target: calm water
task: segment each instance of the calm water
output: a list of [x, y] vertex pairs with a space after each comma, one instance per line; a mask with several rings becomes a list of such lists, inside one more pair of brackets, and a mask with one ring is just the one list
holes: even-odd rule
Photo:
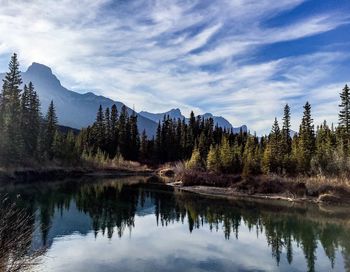
[[224, 200], [202, 197], [193, 194], [181, 192], [165, 186], [145, 183], [145, 177], [94, 181], [88, 180], [59, 182], [2, 188], [1, 193], [5, 192], [27, 210], [36, 214], [32, 224], [32, 249], [47, 245], [47, 250], [36, 270], [41, 271], [279, 271], [350, 271], [350, 215], [346, 212], [335, 212], [314, 207], [294, 206], [289, 203], [278, 203]]

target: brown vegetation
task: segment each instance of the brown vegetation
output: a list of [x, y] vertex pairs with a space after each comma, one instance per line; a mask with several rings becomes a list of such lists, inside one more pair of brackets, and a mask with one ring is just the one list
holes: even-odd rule
[[[221, 174], [196, 170], [185, 170], [175, 176], [175, 181], [181, 181], [182, 187], [193, 187], [200, 186], [202, 191], [205, 187], [211, 187], [206, 191], [210, 194], [215, 194], [214, 187], [223, 189], [217, 190], [222, 194], [231, 194], [255, 196], [259, 196], [274, 197], [278, 196], [290, 199], [305, 199], [317, 202], [335, 203], [350, 204], [350, 189], [348, 181], [337, 179], [330, 179], [311, 177], [304, 177], [288, 178], [275, 175], [264, 175], [244, 177], [240, 175]], [[226, 192], [221, 191], [226, 190]]]
[[33, 227], [33, 218], [22, 210], [17, 207], [15, 203], [11, 203], [5, 198], [0, 200], [0, 271], [8, 272], [29, 271], [39, 262], [39, 258], [45, 251], [45, 249], [35, 250], [34, 251], [30, 248], [32, 239]]

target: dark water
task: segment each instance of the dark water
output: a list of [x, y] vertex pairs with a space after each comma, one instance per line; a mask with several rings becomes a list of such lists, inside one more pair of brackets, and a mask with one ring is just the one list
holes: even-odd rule
[[35, 212], [35, 220], [31, 221], [32, 234], [30, 247], [39, 248], [44, 245], [48, 249], [35, 270], [40, 271], [277, 271], [350, 271], [350, 215], [347, 211], [322, 209], [311, 206], [296, 206], [289, 203], [238, 201], [208, 198], [175, 190], [165, 186], [145, 183], [146, 178], [128, 178], [98, 181], [84, 180], [2, 188], [1, 193], [5, 192], [29, 213]]

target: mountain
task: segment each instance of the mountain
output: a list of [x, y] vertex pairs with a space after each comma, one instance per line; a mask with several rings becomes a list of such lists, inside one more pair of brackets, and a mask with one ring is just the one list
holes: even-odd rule
[[[157, 123], [162, 120], [163, 120], [164, 116], [168, 116], [173, 119], [178, 119], [178, 118], [182, 119], [186, 117], [182, 115], [180, 109], [176, 108], [177, 109], [172, 109], [169, 111], [162, 113], [152, 113], [145, 111], [141, 111], [139, 114]], [[213, 118], [214, 122], [214, 124], [219, 126], [220, 127], [228, 129], [232, 129], [235, 133], [238, 133], [242, 128], [242, 131], [247, 132], [247, 126], [244, 125], [240, 127], [233, 127], [231, 123], [227, 120], [224, 118], [220, 116], [214, 116], [210, 113], [206, 113], [202, 115], [200, 115], [200, 116], [205, 119]], [[186, 118], [186, 121], [188, 121], [188, 118]]]
[[[66, 131], [70, 128], [80, 129], [91, 125], [95, 120], [97, 110], [101, 104], [103, 108], [110, 107], [115, 104], [119, 112], [124, 103], [110, 99], [103, 96], [98, 96], [91, 92], [81, 94], [70, 90], [61, 85], [60, 80], [55, 76], [50, 68], [42, 64], [34, 62], [28, 67], [27, 71], [21, 73], [24, 85], [32, 81], [40, 99], [42, 111], [44, 115], [52, 99], [55, 105], [57, 114], [62, 131]], [[149, 137], [154, 136], [157, 128], [158, 122], [162, 120], [167, 114], [172, 118], [185, 118], [179, 108], [163, 113], [151, 113], [144, 111], [137, 113], [138, 119], [138, 125], [140, 134], [144, 129]], [[231, 129], [238, 133], [240, 130], [247, 131], [247, 126], [242, 126], [237, 128], [233, 128], [229, 121], [222, 117], [218, 116], [213, 116], [210, 112], [201, 116], [206, 119], [212, 117], [214, 120], [214, 124], [224, 128]], [[128, 113], [132, 114], [133, 110], [127, 106]], [[0, 80], [6, 74], [0, 74]], [[76, 129], [74, 132], [77, 133]]]
[[[79, 129], [92, 124], [96, 117], [96, 112], [101, 104], [103, 108], [110, 107], [115, 104], [119, 112], [124, 103], [116, 101], [110, 99], [102, 96], [98, 96], [90, 92], [83, 94], [73, 92], [62, 86], [59, 80], [52, 72], [51, 68], [35, 62], [26, 70], [28, 71], [22, 73], [23, 84], [27, 84], [32, 81], [40, 99], [43, 113], [45, 113], [51, 100], [53, 100], [55, 105], [58, 118], [61, 125]], [[157, 125], [158, 124], [138, 114], [138, 125], [140, 132], [145, 129], [148, 135], [152, 137], [155, 133]], [[127, 107], [128, 114], [132, 114], [132, 109]], [[0, 74], [0, 78], [4, 78], [4, 74]]]
[[152, 113], [145, 111], [143, 111], [139, 112], [139, 114], [157, 123], [163, 120], [164, 116], [168, 116], [172, 119], [176, 119], [180, 118], [181, 119], [185, 118], [182, 114], [180, 110], [180, 109], [176, 108], [178, 109], [173, 109], [169, 111], [162, 113]]

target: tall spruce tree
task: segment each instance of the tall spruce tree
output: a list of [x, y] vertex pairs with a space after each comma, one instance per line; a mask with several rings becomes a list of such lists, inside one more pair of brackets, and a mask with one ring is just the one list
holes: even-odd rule
[[333, 161], [334, 161], [333, 157], [334, 143], [334, 136], [326, 121], [324, 121], [318, 128], [317, 130], [315, 144], [316, 149], [315, 154], [314, 166], [315, 170], [321, 174], [334, 174], [331, 165], [333, 165]]
[[133, 112], [129, 119], [129, 124], [130, 129], [129, 136], [130, 134], [129, 143], [129, 155], [128, 159], [133, 160], [137, 160], [138, 158], [139, 153], [140, 145], [139, 133], [137, 125], [137, 116], [135, 111], [133, 111]]
[[29, 96], [29, 121], [31, 129], [27, 133], [30, 144], [28, 147], [28, 151], [30, 156], [37, 156], [38, 154], [38, 147], [42, 115], [41, 117], [40, 107], [40, 103], [39, 98], [32, 82], [29, 82], [28, 86]]
[[118, 125], [119, 137], [119, 150], [121, 154], [124, 158], [127, 157], [129, 140], [130, 140], [128, 137], [129, 133], [128, 132], [128, 126], [129, 118], [126, 106], [123, 105], [120, 113]]
[[232, 149], [229, 143], [229, 141], [227, 137], [223, 137], [220, 146], [220, 153], [221, 169], [224, 173], [228, 173], [232, 172], [232, 167], [234, 158], [234, 154]]
[[300, 141], [299, 140], [300, 154], [299, 167], [300, 171], [305, 172], [309, 172], [310, 170], [310, 163], [315, 150], [315, 134], [314, 129], [313, 120], [311, 116], [311, 105], [307, 101], [304, 107], [304, 111], [299, 133]]
[[286, 104], [284, 108], [283, 122], [282, 129], [282, 140], [283, 150], [284, 155], [289, 155], [291, 151], [292, 140], [290, 135], [291, 129], [290, 131], [291, 123], [290, 125], [291, 120], [290, 113], [290, 108], [288, 104]]
[[140, 156], [139, 156], [141, 161], [146, 161], [149, 157], [148, 142], [147, 135], [145, 130], [143, 130], [140, 143]]
[[243, 158], [243, 165], [244, 165], [242, 173], [245, 176], [255, 175], [260, 173], [260, 151], [258, 145], [258, 141], [256, 136], [249, 135], [244, 149]]
[[12, 164], [19, 163], [22, 154], [23, 144], [23, 140], [21, 130], [21, 104], [20, 95], [21, 91], [20, 86], [22, 81], [19, 69], [19, 63], [16, 54], [13, 54], [9, 64], [9, 70], [6, 74], [4, 79], [1, 93], [0, 116], [0, 129], [1, 133], [0, 148], [0, 159], [6, 164]]
[[110, 115], [111, 123], [111, 154], [113, 158], [115, 156], [117, 152], [119, 135], [118, 130], [118, 111], [116, 105], [114, 104], [111, 108], [111, 117]]
[[[46, 115], [45, 122], [45, 132], [44, 136], [45, 146], [45, 152], [47, 155], [48, 159], [52, 160], [54, 157], [54, 148], [55, 136], [57, 133], [57, 129], [58, 119], [57, 119], [55, 107], [53, 101], [51, 101]], [[59, 135], [57, 135], [56, 139], [58, 142]]]
[[103, 110], [102, 105], [100, 105], [96, 116], [96, 120], [94, 124], [94, 135], [96, 144], [95, 151], [97, 151], [97, 149], [104, 151], [105, 147], [106, 139], [106, 133], [105, 118]]
[[112, 157], [111, 147], [112, 139], [112, 131], [111, 122], [110, 109], [107, 107], [105, 111], [104, 119], [105, 125], [104, 123], [105, 131], [105, 140], [104, 149], [108, 154], [111, 159]]
[[215, 172], [219, 172], [221, 168], [220, 157], [219, 149], [218, 146], [213, 146], [212, 144], [208, 153], [207, 160], [207, 166], [206, 164], [207, 170]]
[[30, 130], [28, 129], [30, 126], [30, 98], [29, 89], [26, 84], [25, 86], [24, 84], [23, 91], [21, 97], [21, 119], [20, 117], [21, 125], [21, 130], [23, 141], [24, 147], [23, 154], [26, 156], [30, 156], [30, 152], [32, 141], [32, 140], [29, 136], [29, 134]]
[[350, 140], [350, 90], [349, 88], [346, 84], [345, 86], [340, 94], [340, 97], [341, 101], [339, 107], [340, 107], [339, 116], [339, 127], [341, 135], [342, 143], [344, 149], [344, 153], [347, 154], [349, 150]]
[[270, 167], [270, 172], [279, 173], [282, 171], [282, 137], [280, 129], [277, 118], [275, 118], [268, 140], [268, 144], [270, 149], [271, 154], [270, 159], [269, 165]]

